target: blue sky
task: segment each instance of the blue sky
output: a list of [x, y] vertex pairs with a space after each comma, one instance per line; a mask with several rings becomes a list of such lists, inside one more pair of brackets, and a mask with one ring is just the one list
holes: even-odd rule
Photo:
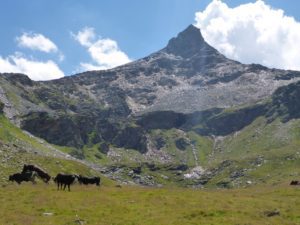
[[[100, 38], [113, 40], [112, 45], [116, 44], [118, 51], [127, 55], [129, 60], [136, 60], [162, 48], [166, 45], [169, 39], [184, 29], [190, 24], [195, 24], [195, 13], [204, 11], [208, 5], [213, 1], [209, 0], [153, 0], [149, 1], [133, 0], [113, 0], [107, 1], [91, 0], [87, 1], [77, 0], [2, 0], [0, 4], [0, 21], [1, 33], [0, 56], [3, 60], [13, 56], [23, 57], [29, 60], [45, 62], [51, 60], [56, 64], [65, 75], [69, 75], [81, 70], [80, 63], [86, 63], [93, 64], [97, 63], [88, 50]], [[20, 37], [25, 34], [30, 36], [41, 34], [55, 44], [57, 49], [46, 51], [34, 50], [18, 43]], [[283, 9], [286, 15], [294, 17], [298, 21], [300, 21], [300, 1], [292, 0], [266, 0], [265, 3], [275, 8]], [[85, 45], [74, 37], [85, 28], [93, 28], [93, 43], [89, 45]], [[223, 0], [231, 9], [242, 4], [256, 1], [232, 0]]]

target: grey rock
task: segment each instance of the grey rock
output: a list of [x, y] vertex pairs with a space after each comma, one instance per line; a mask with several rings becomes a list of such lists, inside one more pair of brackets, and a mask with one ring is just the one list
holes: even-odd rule
[[109, 145], [106, 143], [101, 143], [99, 147], [99, 151], [104, 154], [107, 154], [109, 150]]
[[269, 211], [265, 211], [264, 214], [265, 216], [270, 217], [276, 216], [280, 216], [280, 211], [278, 210], [271, 210]]
[[180, 139], [175, 140], [175, 144], [178, 149], [183, 151], [187, 149], [186, 148], [190, 145], [189, 144], [186, 139], [182, 138], [178, 138]]
[[[228, 59], [211, 46], [206, 43], [199, 30], [191, 25], [176, 37], [171, 39], [166, 47], [146, 57], [122, 66], [108, 70], [98, 71], [90, 71], [56, 80], [41, 82], [32, 81], [26, 75], [5, 73], [0, 75], [0, 112], [17, 125], [33, 134], [53, 144], [75, 147], [72, 155], [82, 159], [84, 155], [80, 148], [100, 143], [100, 152], [120, 160], [116, 152], [110, 154], [110, 150], [108, 146], [126, 149], [133, 149], [141, 153], [149, 161], [165, 158], [164, 162], [170, 162], [175, 155], [164, 155], [163, 150], [167, 140], [161, 137], [155, 137], [154, 148], [162, 150], [155, 152], [152, 148], [149, 132], [155, 129], [180, 129], [184, 132], [193, 131], [201, 135], [210, 136], [225, 136], [238, 131], [251, 123], [258, 117], [264, 115], [270, 122], [279, 116], [283, 122], [296, 118], [300, 118], [299, 108], [300, 102], [300, 72], [270, 69], [260, 65], [253, 64], [247, 65]], [[201, 185], [207, 182], [214, 176], [231, 166], [232, 162], [225, 161], [216, 167], [202, 174], [197, 181]], [[122, 173], [128, 174], [128, 170], [119, 167], [106, 171], [109, 176], [120, 177]], [[179, 136], [173, 139], [178, 139], [176, 145], [178, 149], [185, 150], [189, 142]], [[264, 163], [264, 158], [256, 158], [251, 164], [256, 167]], [[242, 176], [242, 172], [231, 173], [232, 180]], [[138, 177], [142, 183], [147, 183], [150, 178]], [[158, 171], [158, 166], [149, 165], [149, 170]], [[231, 107], [235, 108], [234, 112], [223, 110]], [[271, 101], [265, 103], [266, 98]], [[180, 167], [179, 171], [186, 171]], [[62, 154], [56, 151], [57, 156]], [[248, 107], [242, 105], [253, 105]]]

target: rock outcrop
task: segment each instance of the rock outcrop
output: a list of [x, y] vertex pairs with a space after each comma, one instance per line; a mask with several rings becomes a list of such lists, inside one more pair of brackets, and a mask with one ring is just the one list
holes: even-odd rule
[[[247, 65], [228, 59], [211, 46], [205, 42], [199, 29], [191, 25], [176, 37], [171, 39], [165, 48], [142, 59], [113, 69], [100, 71], [91, 71], [50, 81], [36, 82], [21, 74], [0, 74], [1, 99], [5, 99], [3, 111], [11, 120], [22, 128], [54, 144], [81, 148], [86, 145], [103, 143], [121, 148], [134, 149], [145, 154], [150, 146], [147, 137], [148, 130], [179, 128], [185, 130], [192, 129], [197, 123], [202, 125], [195, 130], [200, 134], [207, 135], [225, 135], [237, 131], [250, 123], [258, 116], [265, 113], [266, 109], [262, 105], [239, 110], [233, 113], [221, 114], [223, 109], [245, 105], [251, 105], [270, 97], [277, 88], [294, 82], [300, 78], [300, 72], [270, 69], [256, 64]], [[291, 118], [298, 116], [297, 110], [293, 108], [293, 104], [287, 104], [285, 108], [278, 111], [275, 107], [271, 113], [275, 110], [278, 114], [282, 114], [284, 110], [289, 110]], [[276, 93], [277, 98], [272, 99], [275, 106], [281, 103], [281, 88]], [[298, 92], [293, 92], [290, 98], [298, 98]], [[155, 145], [159, 147], [165, 144], [159, 140]], [[107, 153], [107, 148], [100, 148]]]

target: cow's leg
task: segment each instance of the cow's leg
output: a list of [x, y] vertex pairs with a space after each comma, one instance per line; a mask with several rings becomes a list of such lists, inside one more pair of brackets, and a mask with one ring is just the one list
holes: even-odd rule
[[65, 190], [65, 189], [67, 185], [68, 184], [64, 184], [64, 186], [63, 190]]

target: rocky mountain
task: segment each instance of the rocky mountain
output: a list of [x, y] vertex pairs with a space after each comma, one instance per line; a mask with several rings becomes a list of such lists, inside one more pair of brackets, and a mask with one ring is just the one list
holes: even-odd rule
[[[21, 74], [0, 74], [0, 100], [5, 116], [18, 126], [34, 135], [44, 139], [50, 143], [65, 147], [65, 151], [77, 157], [108, 164], [113, 163], [140, 162], [152, 162], [156, 164], [173, 164], [195, 166], [203, 165], [219, 146], [221, 140], [245, 129], [263, 116], [266, 120], [263, 124], [271, 124], [279, 118], [282, 123], [299, 117], [299, 89], [300, 72], [271, 69], [255, 64], [246, 65], [226, 58], [204, 40], [199, 29], [191, 25], [176, 37], [171, 39], [165, 48], [142, 59], [113, 69], [102, 71], [90, 71], [56, 80], [41, 82], [36, 82]], [[149, 169], [154, 168], [151, 163]]]
[[[4, 110], [9, 118], [23, 128], [56, 144], [80, 147], [87, 142], [87, 135], [96, 129], [103, 136], [95, 138], [110, 141], [114, 138], [111, 133], [116, 133], [115, 122], [139, 115], [154, 111], [170, 111], [184, 113], [190, 113], [215, 108], [227, 108], [240, 105], [251, 104], [268, 98], [278, 87], [286, 85], [300, 78], [300, 72], [269, 69], [259, 65], [244, 65], [240, 63], [226, 58], [216, 50], [205, 42], [199, 30], [192, 25], [182, 32], [175, 38], [171, 39], [165, 48], [149, 56], [142, 59], [117, 68], [105, 71], [92, 71], [47, 82], [33, 82], [27, 76], [19, 74], [1, 74], [1, 99], [5, 105]], [[60, 130], [64, 130], [64, 134], [61, 138]]]

